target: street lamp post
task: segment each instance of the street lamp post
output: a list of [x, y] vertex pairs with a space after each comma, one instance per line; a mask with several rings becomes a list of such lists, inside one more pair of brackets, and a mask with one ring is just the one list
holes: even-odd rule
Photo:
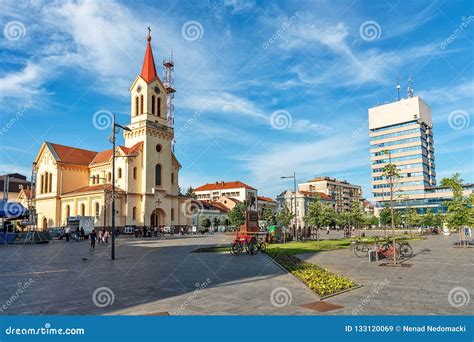
[[115, 146], [116, 148], [115, 140], [115, 136], [121, 128], [125, 131], [130, 131], [132, 130], [115, 122], [115, 114], [113, 114], [112, 134], [111, 138], [112, 148], [112, 210], [111, 227], [112, 231], [111, 248], [111, 259], [114, 260], [115, 258], [115, 157]]
[[[295, 240], [297, 227], [297, 208], [296, 210], [297, 203], [296, 176], [295, 171], [292, 176], [282, 176], [279, 178], [284, 179], [292, 178], [294, 181], [294, 229], [293, 240]], [[284, 238], [284, 243], [285, 241], [285, 237], [286, 233], [285, 231]]]

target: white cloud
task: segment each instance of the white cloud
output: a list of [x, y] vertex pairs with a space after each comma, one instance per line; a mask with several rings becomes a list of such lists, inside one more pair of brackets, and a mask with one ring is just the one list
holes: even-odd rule
[[9, 96], [14, 97], [24, 97], [26, 93], [31, 95], [41, 92], [41, 83], [45, 78], [45, 72], [41, 66], [28, 62], [27, 62], [26, 66], [18, 72], [13, 72], [6, 75], [0, 79], [0, 97], [5, 97]]

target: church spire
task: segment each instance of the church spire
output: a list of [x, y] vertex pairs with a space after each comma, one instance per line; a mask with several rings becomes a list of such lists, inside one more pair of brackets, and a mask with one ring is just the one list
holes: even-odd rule
[[147, 41], [148, 41], [141, 73], [141, 77], [148, 83], [149, 83], [158, 76], [157, 75], [154, 59], [150, 42], [151, 40], [151, 36], [150, 34], [151, 30], [149, 26], [148, 28], [148, 32]]

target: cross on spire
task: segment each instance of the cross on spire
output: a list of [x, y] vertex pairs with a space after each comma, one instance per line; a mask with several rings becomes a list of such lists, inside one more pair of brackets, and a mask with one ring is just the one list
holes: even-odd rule
[[148, 33], [147, 40], [150, 41], [151, 39], [151, 29], [149, 25], [147, 28], [148, 29]]

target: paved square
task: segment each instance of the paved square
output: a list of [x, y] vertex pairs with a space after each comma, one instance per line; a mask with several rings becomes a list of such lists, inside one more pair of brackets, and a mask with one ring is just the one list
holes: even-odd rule
[[357, 259], [349, 249], [301, 255], [301, 258], [317, 263], [336, 273], [344, 275], [365, 286], [324, 300], [344, 307], [324, 313], [302, 308], [301, 305], [318, 301], [319, 297], [291, 275], [283, 271], [264, 254], [232, 256], [228, 253], [191, 253], [200, 246], [229, 243], [232, 237], [224, 235], [169, 238], [161, 240], [120, 237], [117, 244], [117, 260], [110, 261], [110, 246], [98, 245], [94, 253], [90, 254], [88, 242], [53, 241], [46, 245], [26, 245], [4, 246], [0, 248], [1, 271], [0, 278], [0, 306], [3, 315], [44, 315], [48, 314], [79, 315], [87, 314], [156, 315], [167, 313], [171, 315], [242, 315], [401, 314], [473, 314], [473, 299], [465, 306], [455, 307], [448, 303], [448, 294], [451, 289], [461, 287], [472, 293], [474, 249], [460, 250], [450, 244], [456, 237], [432, 236], [425, 240], [412, 242], [416, 256], [409, 261], [414, 267], [401, 269], [382, 267], [363, 259]]

